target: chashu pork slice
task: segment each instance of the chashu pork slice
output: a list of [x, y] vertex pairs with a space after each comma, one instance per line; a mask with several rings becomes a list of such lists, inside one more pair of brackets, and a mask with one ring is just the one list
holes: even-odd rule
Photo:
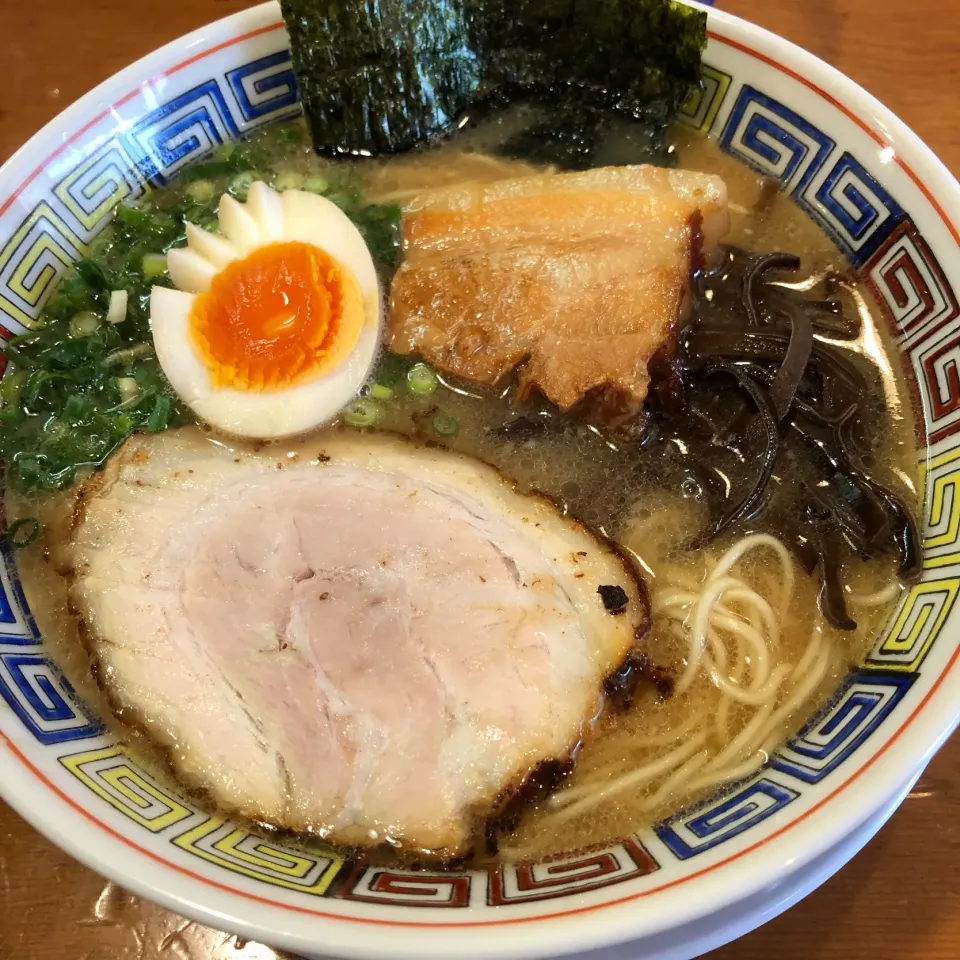
[[[629, 655], [647, 621], [642, 585], [613, 549], [539, 497], [522, 495], [488, 466], [463, 455], [421, 448], [389, 435], [330, 434], [288, 450], [229, 448], [189, 428], [131, 439], [81, 490], [58, 561], [71, 580], [70, 597], [99, 663], [99, 675], [124, 719], [132, 715], [166, 751], [176, 772], [228, 810], [295, 830], [309, 830], [347, 844], [401, 843], [406, 848], [451, 855], [468, 849], [480, 818], [492, 814], [542, 761], [566, 758], [602, 705], [602, 683]], [[604, 607], [600, 586], [621, 587], [604, 593], [627, 602], [614, 613]]]
[[393, 280], [389, 317], [390, 349], [400, 353], [417, 353], [443, 370], [491, 386], [519, 366], [519, 387], [524, 392], [535, 385], [558, 407], [568, 410], [592, 391], [606, 391], [623, 406], [638, 410], [648, 393], [651, 363], [657, 355], [673, 356], [678, 329], [688, 310], [691, 273], [703, 252], [709, 253], [728, 229], [727, 191], [723, 180], [713, 175], [643, 165], [602, 168], [577, 173], [541, 174], [491, 183], [473, 183], [424, 194], [406, 206], [403, 219], [404, 261]]

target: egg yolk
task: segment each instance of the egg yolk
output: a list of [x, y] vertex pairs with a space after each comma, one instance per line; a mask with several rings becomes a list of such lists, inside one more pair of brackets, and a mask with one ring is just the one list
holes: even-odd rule
[[312, 245], [300, 242], [283, 242], [260, 247], [244, 258], [230, 263], [215, 276], [208, 291], [198, 296], [192, 309], [190, 327], [194, 342], [216, 386], [256, 392], [276, 390], [312, 380], [336, 366], [354, 348], [361, 331], [364, 315], [362, 295], [352, 275], [328, 253]]

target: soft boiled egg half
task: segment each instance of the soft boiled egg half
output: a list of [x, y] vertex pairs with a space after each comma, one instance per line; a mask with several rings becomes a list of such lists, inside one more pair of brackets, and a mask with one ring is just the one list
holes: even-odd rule
[[246, 204], [224, 194], [220, 202], [217, 233], [187, 225], [187, 246], [168, 252], [168, 272], [177, 289], [153, 287], [149, 317], [158, 361], [176, 393], [204, 421], [230, 434], [258, 438], [281, 437], [303, 432], [330, 420], [357, 395], [375, 360], [380, 340], [381, 302], [375, 265], [358, 229], [336, 205], [319, 195], [291, 189], [279, 194], [261, 181], [250, 186]]

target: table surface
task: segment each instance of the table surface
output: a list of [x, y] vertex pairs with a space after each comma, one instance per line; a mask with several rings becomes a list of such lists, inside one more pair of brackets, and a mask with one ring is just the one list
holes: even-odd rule
[[[856, 960], [862, 958], [909, 960], [955, 960], [960, 954], [960, 741], [957, 736], [941, 750], [908, 799], [881, 832], [843, 871], [790, 911], [750, 935], [709, 955], [714, 960]], [[0, 803], [0, 960], [272, 960], [274, 952], [194, 924], [133, 897], [72, 861]], [[953, 97], [960, 83], [957, 37], [960, 32], [960, 3], [936, 0], [721, 0], [721, 7], [771, 29], [805, 47], [848, 74], [896, 112], [935, 150], [954, 174], [960, 173], [960, 120]], [[207, 22], [251, 5], [249, 0], [0, 0], [3, 16], [0, 50], [4, 81], [0, 88], [0, 163], [32, 133], [87, 90], [151, 49]]]

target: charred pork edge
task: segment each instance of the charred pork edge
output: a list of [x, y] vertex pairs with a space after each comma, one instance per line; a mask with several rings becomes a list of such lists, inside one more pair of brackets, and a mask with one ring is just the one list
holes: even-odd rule
[[[411, 852], [409, 857], [384, 844], [361, 848], [347, 844], [335, 845], [358, 856], [389, 852], [391, 858], [406, 862], [412, 859], [448, 865], [471, 857], [488, 830], [512, 803], [518, 807], [511, 815], [519, 818], [526, 808], [546, 798], [573, 770], [577, 753], [590, 734], [585, 717], [575, 740], [561, 756], [541, 760], [531, 769], [519, 775], [515, 783], [503, 789], [484, 810], [467, 810], [467, 818], [474, 823], [463, 846], [453, 849]], [[421, 443], [393, 430], [379, 433], [413, 447], [445, 451], [449, 456], [467, 460], [492, 474], [512, 492], [542, 503], [564, 522], [587, 533], [601, 549], [618, 561], [625, 580], [634, 588], [641, 614], [634, 624], [634, 639], [617, 666], [601, 680], [596, 693], [605, 700], [601, 715], [621, 702], [625, 692], [608, 693], [610, 682], [625, 672], [636, 675], [630, 693], [644, 673], [629, 668], [647, 658], [642, 648], [652, 622], [648, 587], [634, 560], [619, 545], [578, 518], [564, 513], [555, 498], [539, 490], [519, 491], [519, 483], [485, 460], [448, 450], [433, 442]], [[75, 567], [57, 567], [68, 587], [67, 609], [77, 620], [78, 634], [91, 663], [91, 674], [114, 719], [125, 729], [145, 738], [161, 757], [168, 774], [195, 802], [221, 810], [229, 808], [175, 766], [172, 747], [158, 742], [148, 729], [143, 713], [125, 703], [105, 676], [105, 666], [98, 650], [97, 636], [70, 596], [78, 576]], [[138, 449], [128, 453], [126, 446], [140, 441], [133, 436], [117, 451], [105, 469], [84, 481], [79, 487], [64, 536], [64, 548], [72, 545], [86, 520], [86, 505], [98, 494], [111, 488], [119, 479], [123, 467], [135, 461]], [[295, 837], [299, 834], [280, 825], [234, 808], [235, 814], [266, 829]], [[233, 448], [238, 455], [256, 455], [264, 445], [240, 444]], [[334, 460], [320, 441], [318, 458], [320, 467]], [[562, 775], [546, 776], [550, 769], [563, 769]]]
[[[672, 413], [682, 412], [686, 404], [686, 394], [680, 348], [681, 336], [690, 319], [683, 317], [683, 300], [681, 310], [672, 326], [669, 338], [655, 353], [648, 364], [652, 390], [660, 406]], [[689, 308], [694, 278], [704, 267], [706, 260], [705, 256], [702, 212], [698, 209], [692, 214], [688, 223], [690, 234], [689, 252], [686, 282], [687, 286], [685, 300]]]

